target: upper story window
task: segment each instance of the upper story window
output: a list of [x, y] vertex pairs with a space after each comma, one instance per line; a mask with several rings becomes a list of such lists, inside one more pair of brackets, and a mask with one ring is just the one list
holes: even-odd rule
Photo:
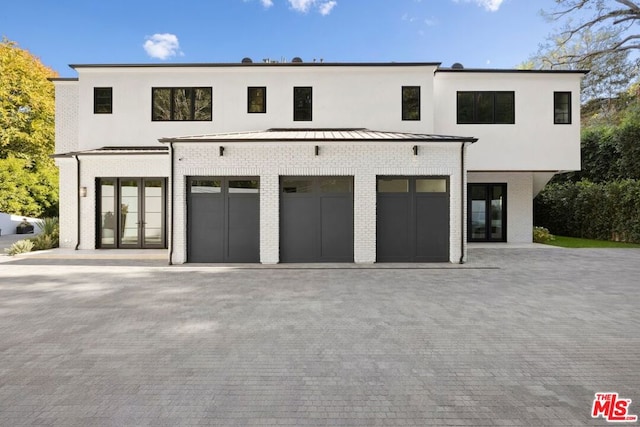
[[554, 92], [554, 124], [571, 124], [571, 92]]
[[112, 87], [94, 87], [94, 114], [112, 114]]
[[266, 113], [266, 87], [248, 87], [248, 113]]
[[402, 86], [402, 120], [407, 121], [416, 120], [420, 120], [420, 86]]
[[457, 124], [515, 124], [515, 95], [513, 91], [457, 91]]
[[294, 87], [294, 121], [312, 121], [312, 87]]
[[179, 87], [177, 88], [152, 88], [152, 121], [212, 121], [212, 87]]

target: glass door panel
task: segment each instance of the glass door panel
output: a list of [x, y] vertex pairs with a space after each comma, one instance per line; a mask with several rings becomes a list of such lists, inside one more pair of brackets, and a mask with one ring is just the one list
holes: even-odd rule
[[148, 180], [147, 178], [144, 182], [144, 214], [142, 222], [144, 229], [144, 241], [143, 246], [163, 246], [164, 235], [163, 231], [164, 229], [163, 224], [164, 214], [163, 210], [164, 202], [163, 181], [159, 179]]
[[116, 217], [114, 213], [115, 209], [116, 180], [112, 179], [104, 179], [100, 181], [99, 193], [100, 191], [100, 203], [99, 234], [99, 242], [101, 247], [116, 247], [116, 239], [115, 239], [117, 227]]
[[491, 223], [490, 236], [491, 240], [503, 240], [503, 188], [500, 184], [492, 187], [491, 210]]
[[486, 187], [473, 185], [470, 189], [470, 198], [471, 202], [470, 211], [471, 218], [470, 223], [470, 240], [484, 240], [486, 233]]
[[122, 179], [120, 182], [120, 215], [121, 219], [120, 226], [120, 243], [122, 247], [138, 247], [140, 243], [139, 222], [139, 180], [135, 179]]

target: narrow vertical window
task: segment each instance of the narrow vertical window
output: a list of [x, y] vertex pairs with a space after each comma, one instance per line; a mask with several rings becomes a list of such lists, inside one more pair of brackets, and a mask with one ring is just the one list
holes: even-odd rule
[[248, 113], [266, 113], [266, 87], [248, 87]]
[[294, 121], [312, 121], [312, 87], [294, 87]]
[[554, 92], [554, 124], [571, 124], [571, 92]]
[[420, 86], [402, 86], [402, 120], [409, 121], [415, 121], [420, 120]]
[[112, 114], [112, 87], [94, 87], [94, 114]]

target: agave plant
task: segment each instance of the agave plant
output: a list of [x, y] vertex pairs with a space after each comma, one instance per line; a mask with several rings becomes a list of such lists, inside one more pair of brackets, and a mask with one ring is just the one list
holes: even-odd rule
[[51, 218], [46, 218], [34, 221], [40, 230], [42, 234], [46, 235], [55, 236], [59, 235], [59, 222], [58, 217], [49, 217]]
[[5, 253], [11, 256], [32, 251], [35, 244], [29, 239], [24, 240], [20, 240], [13, 243], [10, 248], [5, 248]]

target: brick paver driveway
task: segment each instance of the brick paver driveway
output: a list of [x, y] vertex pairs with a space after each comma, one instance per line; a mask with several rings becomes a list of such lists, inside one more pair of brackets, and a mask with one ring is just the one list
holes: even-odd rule
[[590, 411], [595, 392], [614, 391], [631, 400], [630, 413], [640, 415], [640, 250], [488, 249], [475, 248], [469, 253], [473, 261], [462, 268], [451, 266], [405, 269], [358, 268], [314, 269], [257, 268], [243, 269], [149, 265], [81, 265], [77, 262], [25, 260], [0, 263], [0, 425], [106, 426], [261, 425], [323, 426], [328, 425], [394, 426], [399, 425], [607, 425], [603, 419], [591, 420]]

